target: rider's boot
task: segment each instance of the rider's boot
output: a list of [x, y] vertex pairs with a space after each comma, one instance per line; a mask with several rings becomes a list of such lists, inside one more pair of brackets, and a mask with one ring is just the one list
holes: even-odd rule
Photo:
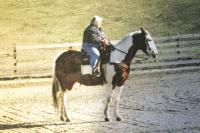
[[92, 71], [92, 75], [96, 75], [94, 76], [99, 77], [101, 76], [100, 67], [100, 60], [96, 65], [94, 69]]

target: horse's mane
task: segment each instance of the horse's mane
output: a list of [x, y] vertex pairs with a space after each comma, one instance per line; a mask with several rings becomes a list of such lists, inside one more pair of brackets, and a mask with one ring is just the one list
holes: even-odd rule
[[122, 44], [125, 44], [133, 34], [133, 32], [131, 32], [127, 34], [115, 45], [117, 47]]

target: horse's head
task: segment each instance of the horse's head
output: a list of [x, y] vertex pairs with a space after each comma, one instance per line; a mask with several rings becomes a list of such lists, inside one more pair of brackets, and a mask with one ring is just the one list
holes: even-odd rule
[[117, 63], [121, 63], [122, 61], [128, 63], [126, 64], [130, 64], [131, 61], [134, 57], [137, 51], [138, 50], [140, 49], [141, 50], [147, 55], [156, 59], [157, 61], [158, 53], [158, 52], [154, 42], [151, 36], [148, 31], [146, 31], [142, 28], [141, 27], [141, 31], [132, 32], [127, 34], [114, 46], [114, 50], [111, 52], [110, 61], [111, 62]]
[[145, 31], [142, 27], [141, 29], [141, 33], [140, 33], [136, 35], [138, 37], [133, 37], [133, 41], [138, 44], [138, 49], [140, 49], [147, 55], [156, 59], [157, 59], [158, 55], [158, 52], [155, 44], [151, 36], [148, 31]]

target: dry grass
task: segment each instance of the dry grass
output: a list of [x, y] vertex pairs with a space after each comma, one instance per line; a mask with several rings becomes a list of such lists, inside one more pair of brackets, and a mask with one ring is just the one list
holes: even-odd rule
[[110, 39], [118, 39], [126, 33], [137, 29], [142, 26], [146, 28], [156, 36], [173, 35], [179, 32], [184, 33], [190, 33], [199, 32], [200, 28], [199, 24], [200, 20], [199, 14], [200, 10], [199, 6], [200, 2], [199, 0], [179, 0], [175, 1], [169, 0], [164, 1], [162, 0], [112, 0], [108, 1], [100, 0], [72, 0], [56, 0], [58, 1], [50, 0], [41, 1], [39, 0], [31, 0], [27, 1], [21, 0], [9, 0], [5, 1], [1, 0], [0, 11], [0, 44], [5, 46], [16, 44], [46, 44], [70, 42], [80, 42], [82, 39], [82, 34], [83, 30], [87, 25], [91, 17], [96, 14], [102, 16], [105, 20], [104, 29]]

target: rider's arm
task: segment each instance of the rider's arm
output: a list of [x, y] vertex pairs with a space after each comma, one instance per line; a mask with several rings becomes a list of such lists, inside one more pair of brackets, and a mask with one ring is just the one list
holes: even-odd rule
[[90, 28], [92, 29], [88, 30], [88, 39], [90, 40], [87, 40], [91, 43], [99, 44], [102, 43], [103, 39], [102, 41], [102, 37], [100, 33], [97, 28]]

